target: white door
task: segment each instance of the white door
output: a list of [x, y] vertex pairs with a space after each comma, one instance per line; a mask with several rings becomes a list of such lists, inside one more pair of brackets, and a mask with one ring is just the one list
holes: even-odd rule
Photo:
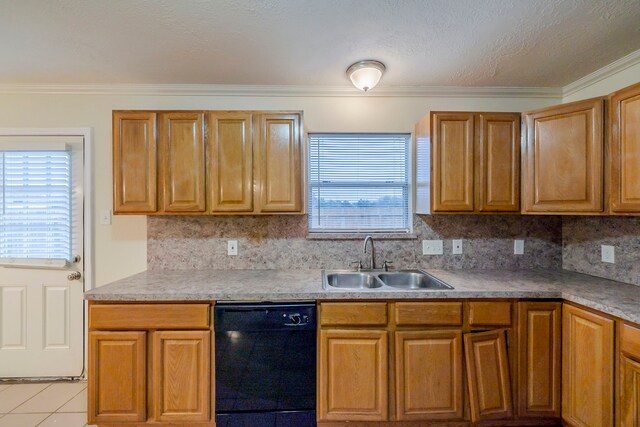
[[83, 266], [83, 186], [84, 162], [82, 137], [15, 137], [1, 136], [0, 144], [0, 378], [53, 377], [76, 377], [82, 375], [84, 363]]

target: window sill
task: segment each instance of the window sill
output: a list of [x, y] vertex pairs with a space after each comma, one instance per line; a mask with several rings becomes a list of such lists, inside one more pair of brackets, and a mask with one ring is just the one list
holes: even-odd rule
[[371, 235], [376, 240], [415, 240], [419, 237], [414, 233], [371, 233], [364, 232], [360, 233], [308, 233], [306, 237], [307, 240], [363, 240], [367, 235]]

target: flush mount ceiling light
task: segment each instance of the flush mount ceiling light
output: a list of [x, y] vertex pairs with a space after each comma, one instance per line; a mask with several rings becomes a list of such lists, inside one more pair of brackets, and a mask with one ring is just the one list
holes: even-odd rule
[[352, 64], [347, 70], [347, 74], [356, 88], [366, 92], [376, 86], [380, 80], [386, 68], [383, 63], [375, 60], [364, 60]]

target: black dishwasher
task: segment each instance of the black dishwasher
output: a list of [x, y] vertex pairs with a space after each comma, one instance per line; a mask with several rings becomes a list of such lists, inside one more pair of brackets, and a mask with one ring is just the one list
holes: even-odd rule
[[314, 303], [259, 303], [251, 304], [219, 303], [214, 309], [216, 380], [216, 423], [218, 427], [316, 427], [315, 413], [316, 395], [316, 307]]

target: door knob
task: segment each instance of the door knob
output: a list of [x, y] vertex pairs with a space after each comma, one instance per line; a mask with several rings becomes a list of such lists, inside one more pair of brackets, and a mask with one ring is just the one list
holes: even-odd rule
[[78, 280], [82, 277], [81, 273], [76, 271], [77, 272], [73, 272], [67, 276], [69, 281]]

